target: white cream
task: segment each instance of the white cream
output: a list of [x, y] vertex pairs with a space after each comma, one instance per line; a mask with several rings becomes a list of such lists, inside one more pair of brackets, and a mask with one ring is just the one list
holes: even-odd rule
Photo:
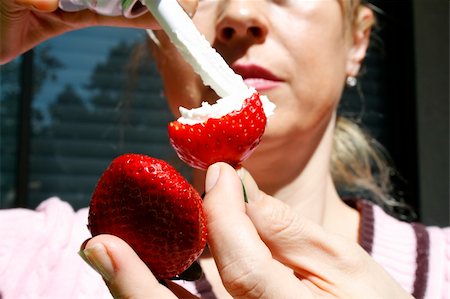
[[[189, 109], [179, 106], [179, 110], [182, 116], [177, 120], [181, 123], [191, 125], [204, 122], [211, 118], [219, 118], [233, 111], [241, 109], [245, 99], [249, 98], [255, 91], [252, 87], [244, 92], [232, 94], [232, 95], [219, 99], [216, 103], [212, 105], [207, 102], [202, 102], [201, 107], [197, 108]], [[263, 105], [264, 113], [268, 119], [273, 114], [276, 106], [266, 96], [260, 95], [260, 99]]]

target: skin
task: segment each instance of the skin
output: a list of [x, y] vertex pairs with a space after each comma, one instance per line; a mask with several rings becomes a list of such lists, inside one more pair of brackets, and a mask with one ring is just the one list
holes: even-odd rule
[[[194, 185], [201, 192], [206, 191], [204, 206], [208, 223], [208, 242], [210, 251], [200, 260], [205, 272], [219, 298], [292, 298], [293, 294], [301, 298], [411, 298], [357, 243], [359, 213], [344, 204], [337, 194], [329, 172], [329, 164], [336, 110], [346, 77], [356, 75], [367, 48], [373, 16], [368, 8], [360, 8], [351, 24], [342, 3], [335, 0], [311, 1], [268, 1], [230, 0], [226, 1], [201, 1], [193, 21], [231, 66], [251, 62], [265, 67], [281, 79], [281, 83], [265, 92], [277, 106], [275, 116], [271, 119], [261, 144], [239, 173], [222, 162], [211, 166], [206, 173], [194, 171]], [[161, 285], [128, 245], [115, 236], [101, 235], [89, 240], [82, 245], [82, 257], [101, 274], [114, 297], [119, 298], [196, 298], [180, 287], [169, 282], [169, 289]], [[19, 3], [9, 0], [2, 4], [2, 62], [6, 61], [45, 39], [68, 30], [100, 24], [104, 19], [99, 16], [82, 18], [87, 12], [76, 13], [69, 17], [50, 6], [48, 14], [27, 8], [31, 5], [42, 9], [37, 0]], [[203, 86], [199, 78], [177, 53], [162, 33], [157, 33], [162, 48], [153, 48], [164, 83], [171, 110], [176, 114], [179, 105], [190, 108], [199, 106], [202, 100], [214, 101], [218, 98], [210, 89]], [[250, 203], [244, 204], [241, 181], [245, 186]], [[22, 25], [19, 39], [10, 32]], [[124, 25], [121, 21], [114, 19], [112, 25]], [[196, 1], [183, 1], [195, 7]], [[154, 24], [149, 16], [148, 26]]]

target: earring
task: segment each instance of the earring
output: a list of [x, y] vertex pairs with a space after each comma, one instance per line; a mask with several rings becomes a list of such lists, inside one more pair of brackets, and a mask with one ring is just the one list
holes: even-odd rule
[[357, 78], [353, 76], [348, 76], [346, 79], [346, 85], [349, 87], [355, 87], [357, 84]]

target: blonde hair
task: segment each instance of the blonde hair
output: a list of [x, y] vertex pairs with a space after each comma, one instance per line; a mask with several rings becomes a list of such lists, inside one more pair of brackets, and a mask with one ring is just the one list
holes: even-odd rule
[[[412, 220], [417, 217], [410, 206], [404, 203], [402, 198], [395, 198], [397, 194], [394, 195], [394, 187], [392, 181], [393, 176], [398, 175], [385, 148], [366, 132], [356, 123], [344, 117], [339, 116], [336, 121], [331, 159], [331, 173], [337, 189], [342, 198], [363, 198], [369, 200], [380, 206], [390, 214], [405, 220]], [[364, 5], [368, 6], [360, 0], [350, 0], [344, 2], [344, 9], [350, 18], [349, 23], [354, 25], [353, 21], [359, 8]]]
[[336, 121], [331, 159], [331, 171], [332, 177], [338, 192], [344, 200], [348, 198], [353, 199], [364, 199], [369, 200], [382, 207], [385, 211], [394, 216], [403, 220], [415, 220], [417, 216], [409, 205], [404, 202], [402, 198], [395, 198], [392, 177], [398, 175], [387, 152], [381, 144], [366, 132], [356, 123], [344, 117], [339, 116]]
[[383, 202], [388, 201], [388, 195], [392, 190], [392, 185], [390, 179], [393, 169], [390, 165], [388, 156], [382, 146], [373, 138], [372, 138], [355, 123], [341, 116], [337, 118], [333, 142], [333, 149], [331, 157], [331, 174], [338, 189], [346, 192], [353, 193], [363, 190], [370, 192], [377, 201]]

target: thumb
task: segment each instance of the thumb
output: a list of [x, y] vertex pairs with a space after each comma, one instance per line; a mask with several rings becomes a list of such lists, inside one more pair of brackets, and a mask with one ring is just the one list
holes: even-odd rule
[[[235, 298], [291, 298], [294, 290], [297, 295], [306, 298], [310, 298], [306, 289], [291, 271], [273, 258], [269, 249], [260, 237], [251, 220], [246, 213], [247, 206], [244, 202], [244, 195], [241, 181], [233, 168], [225, 163], [216, 163], [209, 167], [206, 178], [205, 185], [206, 195], [204, 199], [204, 206], [208, 224], [208, 245], [216, 263], [223, 283], [228, 292]], [[252, 197], [257, 188], [253, 189], [248, 188]], [[281, 284], [283, 288], [279, 289]]]
[[[82, 258], [103, 277], [105, 282], [114, 298], [153, 298], [157, 299], [162, 298], [177, 298], [169, 289], [160, 284], [147, 267], [128, 244], [119, 238], [111, 235], [99, 235], [89, 240], [83, 244], [79, 253]], [[194, 298], [191, 294], [186, 291], [183, 298]]]

